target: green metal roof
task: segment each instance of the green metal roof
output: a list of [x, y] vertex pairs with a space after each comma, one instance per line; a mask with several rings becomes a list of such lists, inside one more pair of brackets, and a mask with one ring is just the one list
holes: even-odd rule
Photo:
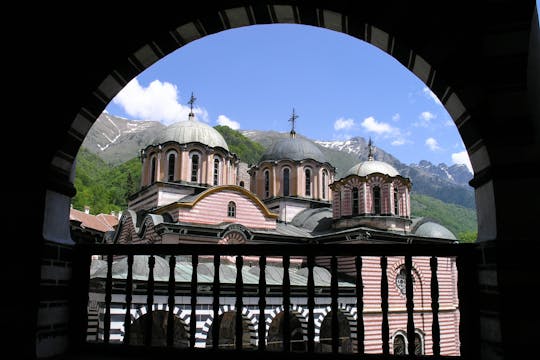
[[[135, 255], [132, 270], [133, 280], [147, 280], [149, 272], [148, 267], [148, 255]], [[175, 268], [175, 281], [188, 283], [192, 281], [192, 264], [178, 256]], [[213, 262], [200, 262], [197, 268], [197, 283], [213, 283], [214, 279], [214, 266]], [[154, 273], [154, 281], [169, 281], [169, 267], [168, 260], [162, 257], [154, 256], [155, 260]], [[289, 275], [291, 286], [307, 286], [308, 274], [308, 268], [289, 268]], [[283, 268], [278, 266], [271, 265], [267, 265], [265, 273], [267, 285], [282, 285], [283, 279]], [[220, 271], [219, 278], [221, 284], [234, 284], [236, 281], [236, 265], [223, 263], [219, 266]], [[253, 266], [245, 265], [242, 268], [242, 279], [244, 284], [258, 284], [260, 269], [257, 265]], [[330, 287], [331, 275], [327, 269], [320, 267], [314, 267], [313, 271], [315, 286]], [[127, 257], [113, 261], [112, 268], [112, 275], [113, 279], [127, 279]], [[106, 262], [102, 260], [92, 260], [91, 271], [91, 278], [106, 278], [107, 274], [107, 269]], [[355, 287], [352, 283], [338, 281], [339, 287]]]

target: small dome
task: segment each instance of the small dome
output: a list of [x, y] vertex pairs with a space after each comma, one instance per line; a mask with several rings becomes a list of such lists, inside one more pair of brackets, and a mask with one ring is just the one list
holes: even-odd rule
[[414, 234], [418, 236], [436, 238], [446, 239], [453, 240], [457, 240], [456, 236], [449, 230], [445, 227], [437, 223], [429, 221], [418, 226]]
[[299, 161], [309, 159], [315, 160], [321, 163], [329, 162], [317, 145], [311, 141], [306, 139], [295, 137], [287, 137], [276, 142], [266, 150], [260, 161], [290, 159], [290, 160]]
[[155, 144], [161, 144], [169, 141], [173, 141], [184, 144], [192, 142], [198, 142], [213, 147], [221, 147], [227, 150], [229, 150], [228, 146], [222, 135], [214, 128], [206, 124], [193, 119], [190, 119], [186, 121], [180, 121], [165, 128], [161, 133], [154, 141]]
[[298, 227], [308, 230], [312, 232], [318, 232], [327, 230], [331, 229], [333, 221], [332, 213], [332, 209], [328, 208], [318, 208], [316, 209], [305, 209], [301, 211], [292, 219], [291, 224]]
[[350, 175], [366, 176], [370, 174], [377, 173], [381, 173], [393, 177], [400, 175], [398, 171], [391, 165], [385, 162], [374, 160], [367, 160], [356, 165], [349, 169], [345, 175], [345, 176]]

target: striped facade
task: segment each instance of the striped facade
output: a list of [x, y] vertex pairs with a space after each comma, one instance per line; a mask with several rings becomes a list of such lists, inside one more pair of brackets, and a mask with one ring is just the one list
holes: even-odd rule
[[[456, 283], [456, 266], [454, 258], [439, 258], [437, 271], [440, 298], [439, 303], [440, 343], [442, 355], [459, 355], [459, 316]], [[381, 313], [381, 280], [380, 259], [376, 257], [363, 257], [362, 278], [364, 288], [363, 297], [364, 343], [366, 353], [382, 353]], [[422, 342], [422, 354], [432, 354], [432, 340], [431, 331], [432, 321], [430, 281], [430, 259], [425, 257], [413, 257], [414, 313], [415, 333], [419, 335]], [[387, 275], [389, 280], [388, 305], [389, 336], [392, 350], [393, 339], [400, 334], [406, 334], [407, 326], [406, 300], [396, 280], [405, 263], [402, 257], [388, 257]], [[348, 339], [340, 352], [356, 352], [357, 331], [356, 331], [358, 311], [356, 304], [356, 297], [346, 288], [340, 289], [339, 304], [338, 308], [343, 320], [340, 324], [340, 331]], [[212, 296], [198, 295], [197, 299], [196, 312], [196, 347], [202, 348], [211, 347], [210, 330], [214, 321], [213, 300]], [[249, 346], [256, 347], [259, 341], [258, 332], [260, 310], [258, 306], [259, 296], [248, 296], [243, 297], [242, 315], [245, 323], [250, 324], [245, 330], [249, 335]], [[114, 342], [124, 342], [125, 330], [125, 294], [117, 293], [112, 296], [110, 340]], [[325, 348], [321, 336], [328, 333], [329, 322], [324, 319], [330, 315], [331, 298], [327, 296], [316, 296], [314, 309], [315, 341], [323, 352]], [[296, 333], [301, 335], [304, 346], [307, 342], [307, 331], [308, 313], [307, 297], [295, 295], [291, 297], [290, 314], [298, 320], [299, 326]], [[90, 302], [99, 315], [97, 325], [89, 322], [88, 334], [95, 341], [103, 341], [105, 306], [104, 294], [100, 292], [90, 292]], [[278, 295], [266, 296], [265, 319], [265, 340], [268, 345], [273, 339], [270, 329], [273, 322], [281, 320], [278, 315], [283, 309], [283, 298]], [[191, 296], [175, 296], [174, 316], [185, 326], [187, 334], [191, 325]], [[143, 295], [134, 295], [130, 315], [132, 323], [147, 313], [147, 298]], [[221, 296], [218, 315], [235, 310], [236, 296]], [[168, 311], [168, 296], [155, 294], [153, 311]], [[341, 272], [347, 272], [355, 258], [340, 258], [338, 264]], [[326, 259], [320, 259], [319, 264], [324, 266]], [[291, 269], [291, 275], [297, 270]]]
[[[185, 206], [179, 207], [177, 210], [168, 212], [172, 215], [173, 222], [185, 222], [194, 224], [215, 225], [226, 222], [234, 222], [253, 229], [276, 229], [276, 216], [269, 216], [268, 210], [260, 203], [254, 201], [252, 196], [249, 196], [247, 192], [241, 192], [228, 186], [229, 190], [216, 191], [198, 201], [191, 206], [191, 203]], [[234, 216], [229, 216], [228, 211], [231, 201], [234, 205], [236, 210]]]

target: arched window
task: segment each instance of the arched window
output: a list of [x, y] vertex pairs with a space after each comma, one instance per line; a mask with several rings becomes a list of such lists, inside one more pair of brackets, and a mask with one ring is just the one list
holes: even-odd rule
[[244, 187], [245, 186], [244, 181], [240, 181], [239, 186]]
[[305, 195], [306, 197], [310, 197], [311, 195], [311, 170], [309, 169], [305, 169]]
[[267, 199], [270, 195], [270, 185], [269, 172], [270, 171], [266, 170], [264, 172], [264, 195]]
[[322, 199], [326, 199], [326, 195], [327, 181], [327, 171], [325, 170], [323, 170], [322, 175]]
[[374, 214], [379, 215], [380, 215], [381, 211], [381, 193], [380, 188], [379, 186], [375, 186], [373, 189], [373, 210]]
[[396, 188], [394, 188], [394, 213], [397, 217], [399, 214], [399, 196], [398, 189]]
[[[394, 337], [393, 342], [393, 355], [405, 355], [409, 354], [407, 334], [400, 329]], [[414, 340], [414, 355], [424, 355], [424, 344], [423, 337], [420, 333], [415, 331]]]
[[359, 192], [357, 187], [354, 187], [352, 190], [352, 215], [358, 215], [359, 213]]
[[236, 206], [235, 202], [231, 201], [228, 204], [228, 217], [236, 217]]
[[219, 185], [219, 181], [220, 165], [220, 161], [217, 157], [216, 159], [214, 159], [213, 179], [213, 185]]
[[174, 181], [175, 165], [176, 156], [175, 153], [170, 153], [168, 157], [168, 174], [167, 179], [169, 182], [173, 182]]
[[191, 181], [194, 182], [199, 182], [199, 155], [195, 153], [194, 152], [191, 156]]
[[156, 170], [157, 172], [156, 165], [156, 157], [152, 157], [151, 162], [151, 171], [150, 178], [151, 176], [150, 182], [151, 184], [155, 182], [156, 180]]
[[407, 349], [406, 345], [405, 336], [401, 334], [397, 334], [394, 338], [393, 347], [393, 354], [396, 355], [405, 355]]
[[290, 172], [289, 168], [285, 168], [283, 171], [283, 196], [289, 196], [290, 194]]

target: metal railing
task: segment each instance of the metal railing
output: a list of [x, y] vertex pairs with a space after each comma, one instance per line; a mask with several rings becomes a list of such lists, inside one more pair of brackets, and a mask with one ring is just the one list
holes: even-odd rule
[[[265, 311], [269, 290], [277, 285], [267, 283], [264, 271], [268, 258], [280, 258], [283, 269], [283, 278], [279, 286], [283, 317], [281, 351], [291, 358], [308, 357], [317, 352], [314, 311], [319, 290], [315, 283], [314, 269], [319, 259], [326, 259], [331, 277], [328, 296], [331, 313], [338, 314], [340, 291], [338, 281], [341, 275], [337, 259], [344, 257], [353, 258], [356, 274], [362, 274], [363, 257], [376, 257], [380, 258], [380, 305], [382, 320], [380, 325], [382, 346], [381, 354], [365, 354], [364, 316], [355, 316], [356, 340], [353, 354], [340, 353], [340, 333], [338, 316], [331, 316], [331, 340], [328, 345], [331, 355], [348, 357], [361, 355], [367, 358], [393, 358], [390, 347], [387, 261], [388, 257], [404, 257], [407, 324], [407, 356], [415, 357], [415, 341], [413, 267], [413, 257], [428, 257], [431, 271], [430, 290], [432, 320], [431, 329], [432, 347], [429, 355], [421, 355], [420, 358], [469, 359], [475, 358], [477, 354], [478, 317], [475, 296], [477, 292], [474, 244], [362, 244], [250, 245], [195, 245], [191, 244], [169, 245], [158, 244], [132, 245], [90, 245], [82, 244], [76, 246], [73, 273], [74, 284], [73, 291], [72, 342], [77, 348], [97, 354], [162, 353], [221, 351], [219, 326], [212, 326], [210, 334], [213, 343], [204, 350], [196, 346], [196, 320], [191, 321], [187, 330], [188, 336], [185, 347], [175, 346], [174, 311], [167, 312], [166, 342], [160, 347], [152, 346], [152, 322], [146, 320], [143, 345], [130, 344], [129, 336], [125, 336], [122, 342], [111, 341], [111, 302], [114, 294], [124, 297], [124, 322], [125, 334], [129, 333], [132, 320], [131, 313], [134, 287], [146, 296], [146, 308], [150, 320], [155, 307], [155, 293], [166, 294], [168, 309], [175, 309], [177, 295], [190, 296], [191, 319], [197, 319], [196, 307], [201, 291], [198, 271], [192, 271], [189, 286], [179, 287], [175, 275], [176, 262], [179, 257], [191, 259], [192, 268], [196, 270], [200, 257], [210, 258], [214, 268], [213, 281], [205, 287], [207, 296], [212, 298], [211, 308], [214, 318], [218, 320], [220, 309], [220, 298], [225, 290], [235, 297], [234, 309], [242, 309], [247, 292], [258, 298], [259, 315], [258, 324], [266, 324]], [[456, 259], [459, 305], [459, 356], [441, 356], [441, 334], [439, 320], [439, 291], [437, 275], [438, 261], [442, 256]], [[291, 352], [291, 343], [297, 340], [291, 338], [291, 281], [289, 275], [290, 259], [304, 258], [304, 264], [307, 269], [307, 281], [305, 289], [307, 302], [306, 346], [303, 354]], [[99, 279], [103, 284], [104, 304], [102, 323], [103, 327], [102, 339], [98, 342], [87, 342], [89, 292], [92, 281], [90, 275], [91, 258], [98, 255], [106, 261], [106, 277]], [[268, 353], [265, 326], [257, 326], [258, 341], [255, 348], [245, 348], [244, 327], [242, 316], [235, 316], [234, 349], [238, 352], [251, 352]], [[144, 286], [134, 286], [133, 271], [133, 258], [138, 255], [148, 255], [148, 278], [143, 282]], [[260, 270], [257, 284], [244, 284], [242, 273], [243, 259], [257, 257]], [[220, 284], [219, 271], [223, 257], [235, 258], [236, 278], [233, 284]], [[154, 278], [155, 256], [168, 256], [170, 274], [166, 281], [156, 282]], [[354, 290], [351, 294], [355, 297], [357, 313], [362, 315], [364, 308], [364, 288], [362, 276], [356, 276]], [[128, 265], [127, 274], [120, 280], [113, 278], [113, 260], [125, 256]]]

